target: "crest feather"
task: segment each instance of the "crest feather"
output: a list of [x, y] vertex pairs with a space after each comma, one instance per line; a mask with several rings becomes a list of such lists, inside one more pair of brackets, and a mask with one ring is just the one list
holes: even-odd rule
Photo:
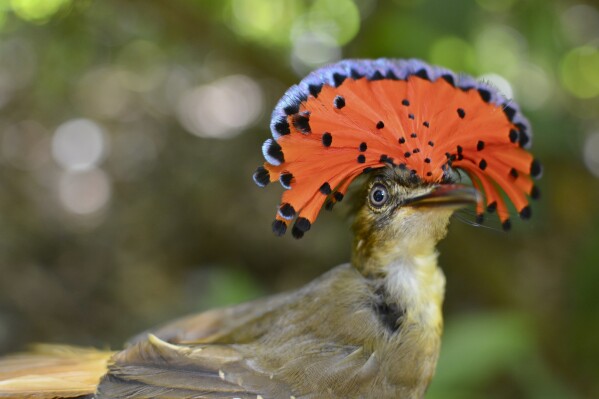
[[[509, 226], [509, 211], [500, 191], [512, 202], [523, 218], [530, 216], [528, 197], [533, 195], [534, 189], [531, 178], [541, 176], [541, 166], [526, 149], [531, 145], [531, 128], [515, 103], [504, 99], [496, 89], [469, 76], [456, 74], [443, 68], [432, 66], [418, 60], [347, 60], [316, 70], [286, 92], [273, 111], [271, 127], [273, 138], [267, 140], [262, 147], [266, 162], [254, 180], [263, 187], [269, 181], [280, 180], [286, 189], [276, 219], [276, 233], [280, 235], [295, 220], [293, 231], [296, 238], [302, 237], [316, 219], [323, 205], [329, 208], [341, 199], [354, 179], [363, 172], [389, 165], [402, 165], [412, 170], [426, 183], [442, 183], [444, 175], [449, 167], [462, 169], [471, 179], [475, 188], [485, 194], [485, 202], [477, 205], [479, 219], [484, 209], [495, 210], [504, 226]], [[286, 212], [290, 207], [294, 212]]]

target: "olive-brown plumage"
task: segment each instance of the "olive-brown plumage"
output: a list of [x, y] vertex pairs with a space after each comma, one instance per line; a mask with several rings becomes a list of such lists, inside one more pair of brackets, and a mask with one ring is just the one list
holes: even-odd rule
[[[138, 336], [121, 352], [110, 354], [109, 367], [99, 381], [95, 398], [313, 398], [421, 398], [433, 375], [439, 351], [442, 326], [441, 307], [445, 280], [436, 262], [435, 243], [444, 237], [451, 211], [462, 204], [476, 202], [476, 192], [457, 186], [442, 186], [409, 182], [409, 175], [398, 168], [388, 168], [371, 175], [359, 200], [361, 204], [354, 220], [355, 242], [352, 264], [340, 265], [300, 290], [225, 309], [212, 311], [189, 317]], [[0, 381], [0, 397], [5, 395]]]

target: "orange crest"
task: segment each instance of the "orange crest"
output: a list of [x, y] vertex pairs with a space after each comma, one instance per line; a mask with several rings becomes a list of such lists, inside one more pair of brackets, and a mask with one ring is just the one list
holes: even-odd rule
[[254, 181], [261, 187], [278, 179], [286, 190], [272, 228], [277, 235], [283, 235], [294, 219], [293, 234], [298, 239], [310, 228], [324, 204], [331, 206], [342, 199], [352, 181], [360, 174], [388, 165], [396, 165], [407, 168], [425, 182], [440, 183], [450, 167], [462, 169], [471, 179], [474, 185], [485, 197], [477, 206], [477, 219], [482, 219], [485, 207], [491, 212], [496, 210], [505, 229], [509, 228], [509, 213], [500, 191], [505, 193], [524, 219], [530, 217], [529, 197], [537, 198], [538, 192], [530, 177], [540, 177], [541, 166], [526, 149], [530, 144], [531, 134], [528, 122], [514, 103], [506, 100], [493, 88], [468, 76], [458, 76], [445, 69], [430, 66], [418, 60], [380, 60], [347, 60], [315, 71], [287, 92], [274, 110], [271, 125], [273, 137], [264, 143], [263, 152], [267, 162], [254, 173]]

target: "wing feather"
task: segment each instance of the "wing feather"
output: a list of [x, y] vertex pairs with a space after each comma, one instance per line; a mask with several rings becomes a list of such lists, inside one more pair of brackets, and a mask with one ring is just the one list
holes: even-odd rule
[[281, 392], [288, 392], [288, 387], [248, 367], [242, 354], [230, 345], [178, 345], [164, 341], [150, 333], [146, 340], [138, 342], [114, 356], [107, 375], [103, 378], [97, 393], [97, 399], [118, 397], [127, 399], [156, 398], [189, 398], [208, 399], [237, 398], [280, 397]]

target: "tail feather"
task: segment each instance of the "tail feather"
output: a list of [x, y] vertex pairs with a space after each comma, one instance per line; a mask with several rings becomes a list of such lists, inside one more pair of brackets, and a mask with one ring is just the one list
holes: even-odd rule
[[93, 395], [102, 376], [106, 373], [108, 362], [115, 352], [103, 351], [93, 349], [56, 345], [36, 345], [31, 352], [11, 355], [0, 359], [0, 398], [56, 399], [61, 398], [80, 398]]

